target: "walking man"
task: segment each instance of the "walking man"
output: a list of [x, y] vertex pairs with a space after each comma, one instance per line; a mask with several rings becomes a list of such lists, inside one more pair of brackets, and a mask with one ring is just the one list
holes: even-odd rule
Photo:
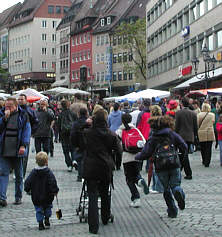
[[23, 158], [27, 151], [27, 148], [30, 142], [31, 131], [31, 127], [29, 121], [27, 113], [20, 107], [19, 107], [15, 98], [10, 97], [6, 100], [5, 107], [0, 112], [0, 206], [7, 206], [6, 196], [9, 179], [10, 168], [14, 168], [16, 180], [15, 181], [15, 200], [14, 204], [18, 205], [22, 203], [23, 177]]

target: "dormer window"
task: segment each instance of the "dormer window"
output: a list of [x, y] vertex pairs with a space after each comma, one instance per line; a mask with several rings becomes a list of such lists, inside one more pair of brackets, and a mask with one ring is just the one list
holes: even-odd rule
[[101, 19], [101, 26], [104, 26], [105, 24], [105, 19], [103, 19], [105, 18]]
[[107, 17], [107, 25], [110, 25], [111, 23], [111, 17]]

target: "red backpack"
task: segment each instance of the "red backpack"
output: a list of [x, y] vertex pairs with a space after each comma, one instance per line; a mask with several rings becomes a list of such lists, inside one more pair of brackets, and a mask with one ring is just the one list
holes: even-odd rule
[[128, 152], [132, 153], [136, 153], [140, 151], [141, 151], [144, 146], [146, 141], [141, 132], [136, 128], [132, 128], [128, 130], [123, 129], [122, 132], [122, 139], [123, 149]]

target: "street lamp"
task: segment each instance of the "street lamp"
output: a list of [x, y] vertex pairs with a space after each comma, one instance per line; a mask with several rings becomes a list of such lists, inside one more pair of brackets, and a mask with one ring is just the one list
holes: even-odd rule
[[[210, 77], [210, 71], [212, 71], [214, 77], [214, 75], [215, 65], [217, 61], [214, 56], [213, 54], [212, 58], [209, 54], [209, 50], [205, 44], [201, 51], [201, 52], [203, 56], [203, 60], [205, 67], [204, 73], [205, 85], [205, 89], [209, 88], [208, 87], [208, 80]], [[197, 57], [194, 57], [191, 61], [194, 68], [196, 78], [198, 79], [202, 79], [204, 77], [198, 77], [197, 73], [200, 61], [199, 61]]]

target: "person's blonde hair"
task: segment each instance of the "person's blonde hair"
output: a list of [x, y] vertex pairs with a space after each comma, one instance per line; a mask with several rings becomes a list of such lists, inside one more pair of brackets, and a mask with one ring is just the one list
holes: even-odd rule
[[162, 116], [162, 112], [161, 107], [157, 105], [154, 105], [150, 107], [151, 117], [156, 116]]
[[36, 154], [36, 162], [38, 165], [38, 166], [42, 167], [47, 165], [48, 163], [48, 156], [46, 152], [41, 152], [43, 151], [39, 152]]
[[211, 106], [207, 103], [203, 103], [202, 106], [201, 111], [204, 112], [210, 112], [211, 110]]

